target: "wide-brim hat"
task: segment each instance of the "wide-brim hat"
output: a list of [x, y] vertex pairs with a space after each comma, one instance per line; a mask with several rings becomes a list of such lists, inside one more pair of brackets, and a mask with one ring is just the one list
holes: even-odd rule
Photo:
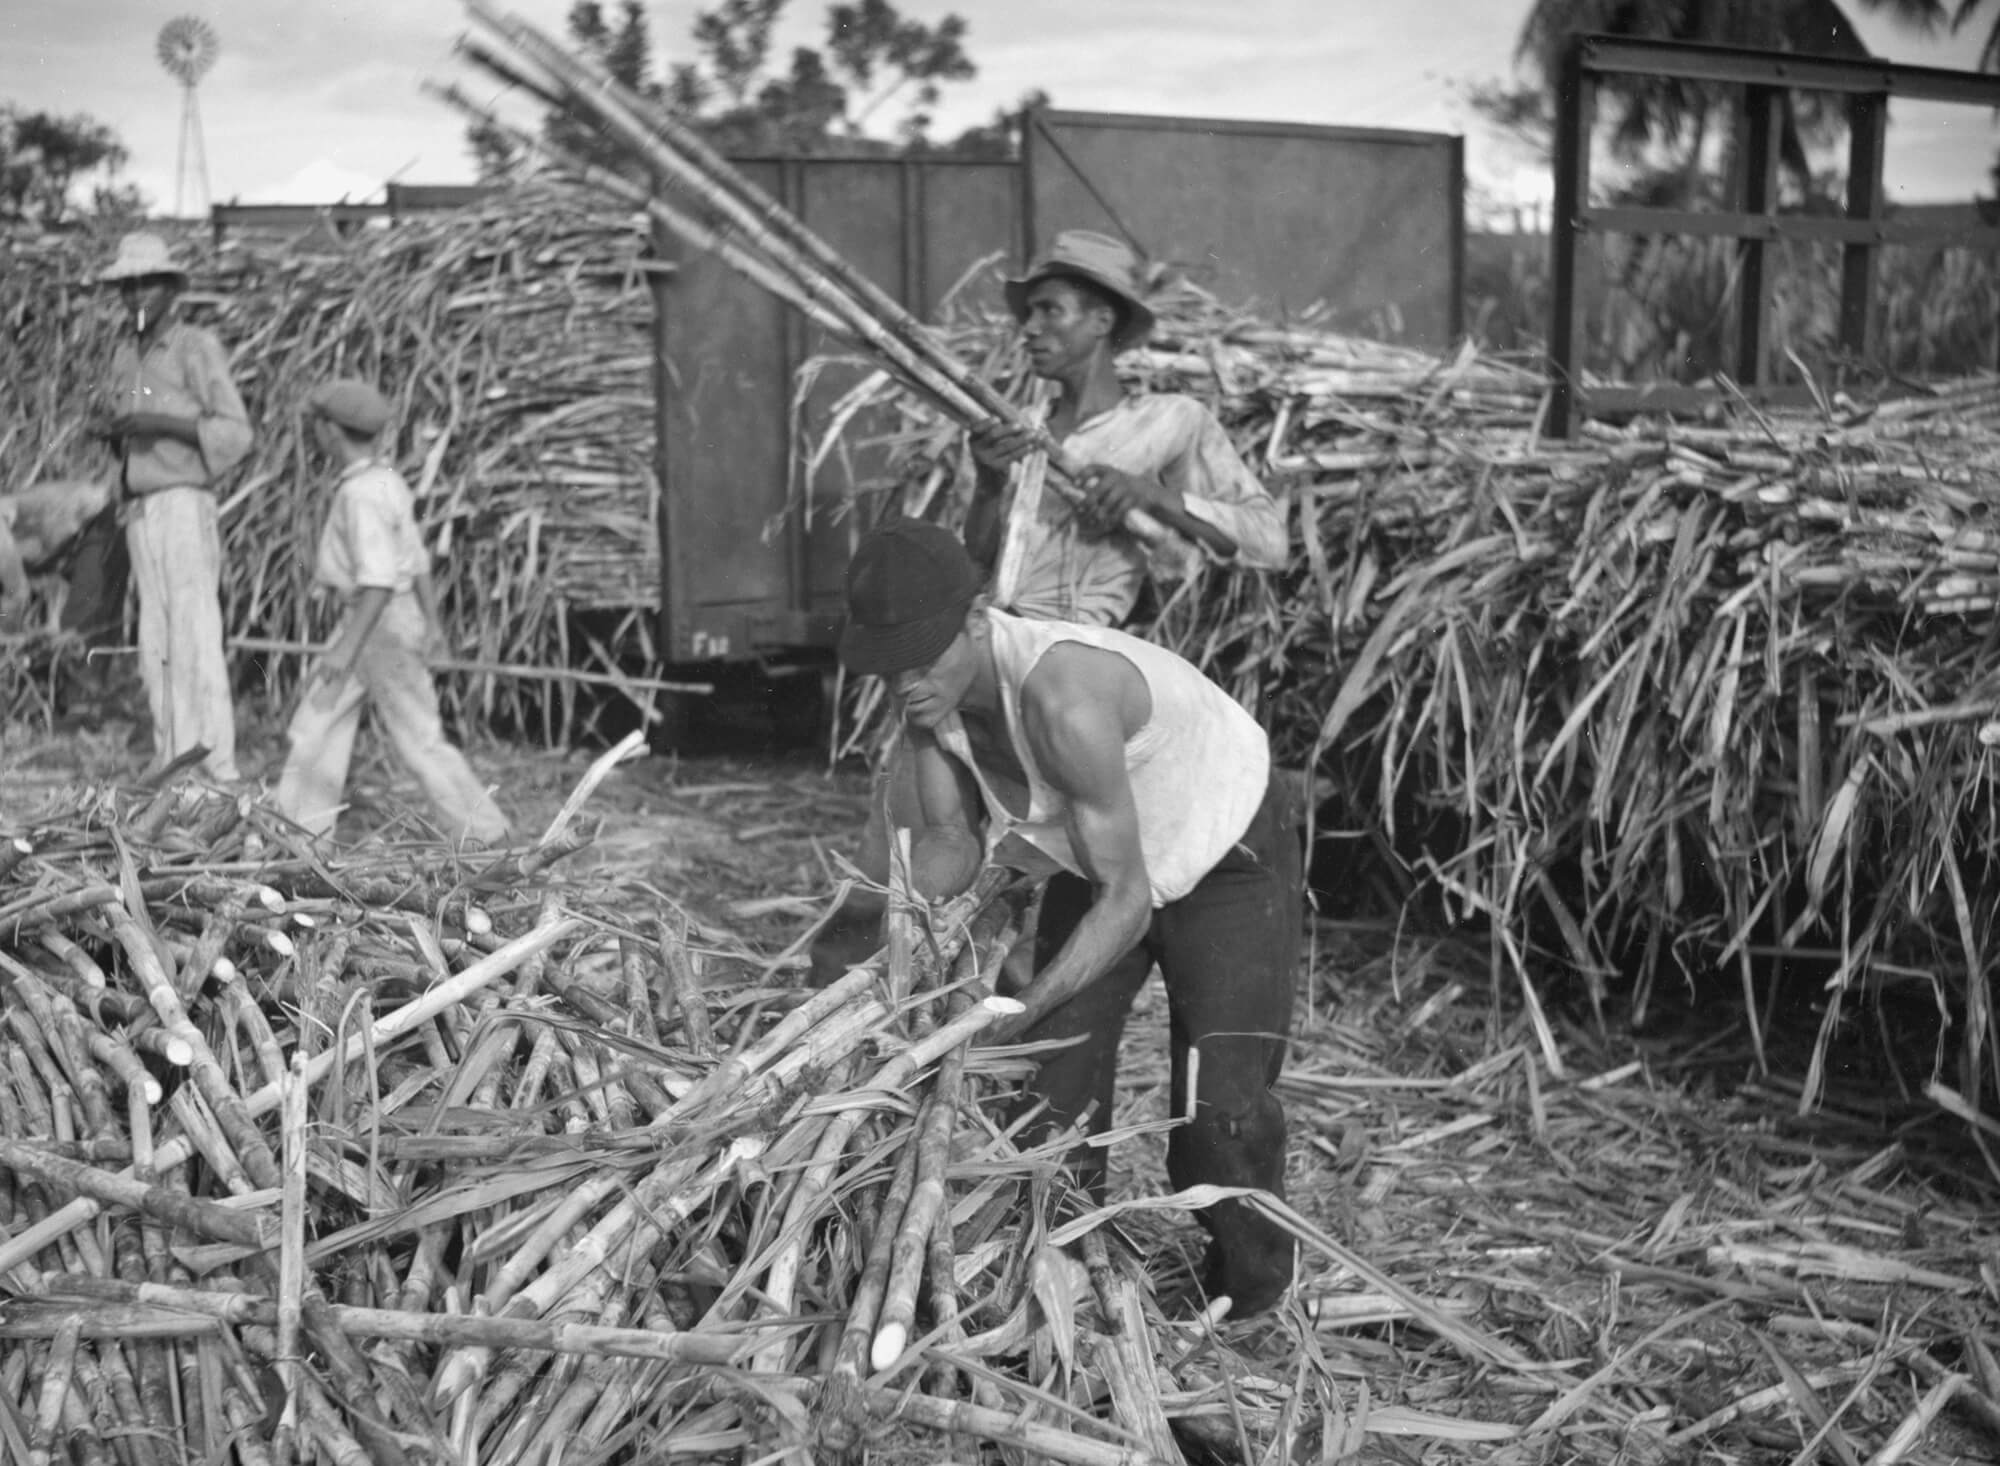
[[98, 277], [99, 284], [114, 284], [126, 281], [168, 277], [186, 281], [189, 272], [174, 259], [170, 247], [161, 236], [147, 232], [136, 232], [121, 237], [115, 259]]
[[981, 577], [959, 536], [937, 525], [916, 519], [899, 519], [868, 533], [857, 547], [846, 573], [847, 618], [837, 650], [843, 666], [857, 675], [888, 676], [933, 662], [956, 638], [981, 587]]
[[1124, 318], [1109, 343], [1115, 352], [1140, 345], [1150, 334], [1157, 318], [1145, 302], [1146, 286], [1143, 265], [1137, 253], [1122, 241], [1094, 231], [1068, 230], [1057, 233], [1048, 250], [1032, 261], [1024, 275], [1003, 281], [1004, 296], [1017, 321], [1026, 320], [1028, 292], [1035, 283], [1051, 277], [1078, 278], [1112, 295], [1125, 307]]
[[329, 381], [313, 389], [307, 398], [307, 406], [313, 411], [351, 432], [367, 436], [378, 434], [389, 422], [393, 412], [389, 402], [372, 384], [357, 378], [342, 378]]

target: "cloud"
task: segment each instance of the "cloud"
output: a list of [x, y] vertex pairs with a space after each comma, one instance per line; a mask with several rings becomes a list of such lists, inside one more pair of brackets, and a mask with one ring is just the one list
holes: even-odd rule
[[304, 166], [287, 179], [246, 192], [240, 201], [252, 204], [311, 204], [337, 202], [362, 203], [380, 202], [384, 196], [383, 179], [340, 165], [327, 158], [318, 158]]
[[[171, 15], [200, 14], [219, 34], [221, 57], [199, 92], [213, 196], [268, 200], [317, 176], [346, 192], [388, 180], [459, 182], [472, 173], [458, 116], [420, 91], [424, 79], [463, 80], [482, 97], [495, 88], [452, 56], [453, 43], [469, 26], [460, 0], [0, 0], [0, 102], [91, 114], [118, 131], [133, 155], [126, 175], [161, 206], [172, 205], [181, 93], [156, 62], [153, 39]], [[1487, 132], [1463, 102], [1464, 82], [1510, 75], [1516, 34], [1532, 0], [1428, 0], [1405, 6], [1342, 0], [905, 0], [903, 10], [929, 23], [955, 11], [970, 20], [967, 49], [980, 71], [974, 83], [947, 88], [933, 133], [947, 137], [1043, 88], [1061, 108], [1465, 133], [1470, 172], [1546, 195], [1547, 169]], [[1891, 129], [1891, 184], [1963, 196], [1964, 180], [1983, 178], [1995, 141], [1969, 108], [1950, 130]], [[1891, 59], [1951, 67], [1970, 64], [1979, 28], [1927, 41], [1865, 10], [1858, 16], [1865, 37]], [[691, 19], [715, 0], [645, 0], [659, 66], [688, 59]], [[781, 63], [793, 45], [824, 45], [826, 0], [792, 0], [773, 48]], [[572, 0], [500, 0], [507, 8], [558, 35]], [[1959, 161], [1949, 170], [1924, 151], [1943, 148]]]

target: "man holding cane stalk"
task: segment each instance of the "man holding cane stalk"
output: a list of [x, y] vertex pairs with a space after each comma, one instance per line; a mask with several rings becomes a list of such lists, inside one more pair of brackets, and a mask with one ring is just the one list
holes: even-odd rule
[[[989, 422], [969, 435], [977, 479], [963, 539], [993, 588], [993, 604], [1023, 616], [1119, 627], [1129, 617], [1149, 577], [1179, 579], [1198, 555], [1262, 571], [1283, 568], [1288, 548], [1285, 513], [1236, 452], [1222, 426], [1202, 403], [1178, 393], [1129, 394], [1114, 365], [1119, 354], [1143, 343], [1154, 328], [1141, 259], [1123, 243], [1087, 230], [1062, 231], [1022, 276], [1004, 282], [1033, 373], [1055, 387], [1056, 397], [1041, 429]], [[915, 818], [915, 793], [909, 761], [896, 749], [885, 761], [856, 864], [876, 884], [887, 884], [889, 828], [908, 828]], [[856, 891], [813, 942], [813, 981], [824, 984], [878, 947], [883, 903], [874, 892]], [[1080, 464], [1080, 501], [1040, 491], [1049, 439], [1071, 463]], [[1171, 533], [1143, 540], [1126, 526], [1135, 509]]]

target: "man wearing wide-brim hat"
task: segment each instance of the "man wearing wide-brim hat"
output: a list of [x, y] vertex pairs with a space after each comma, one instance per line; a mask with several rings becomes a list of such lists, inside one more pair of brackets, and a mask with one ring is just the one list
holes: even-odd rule
[[119, 451], [118, 482], [138, 603], [138, 671], [151, 710], [156, 768], [197, 747], [206, 748], [205, 770], [217, 780], [236, 780], [235, 729], [219, 602], [222, 556], [216, 487], [247, 455], [254, 440], [246, 409], [231, 376], [226, 353], [213, 333], [175, 318], [174, 306], [188, 276], [162, 236], [147, 231], [125, 235], [99, 282], [120, 292], [132, 331], [115, 350], [104, 392], [105, 419], [97, 428]]
[[[991, 576], [1005, 531], [1021, 536], [1019, 580], [1000, 589], [999, 607], [1026, 617], [1118, 626], [1127, 621], [1149, 577], [1179, 579], [1197, 554], [1261, 571], [1284, 567], [1288, 550], [1285, 512], [1244, 462], [1218, 420], [1201, 402], [1179, 393], [1128, 393], [1114, 365], [1119, 354], [1145, 342], [1155, 324], [1146, 269], [1137, 253], [1122, 241], [1089, 230], [1064, 230], [1005, 290], [1033, 371], [1058, 389], [1045, 424], [1073, 460], [1085, 464], [1089, 503], [1079, 506], [1051, 491], [1009, 531], [1004, 525], [1013, 473], [1037, 450], [1034, 433], [994, 425], [971, 436], [977, 478], [963, 536], [975, 561]], [[857, 855], [858, 868], [879, 883], [887, 881], [889, 828], [909, 824], [914, 793], [909, 759], [892, 752], [885, 763]], [[858, 886], [813, 943], [814, 980], [824, 982], [878, 945], [881, 901]], [[1127, 509], [1141, 507], [1176, 533], [1151, 548], [1122, 527]]]
[[[1127, 243], [1092, 230], [1065, 230], [1020, 276], [1004, 282], [1006, 301], [1018, 321], [1030, 368], [1058, 389], [1045, 426], [1073, 461], [1084, 464], [1088, 502], [1079, 507], [1057, 493], [1045, 493], [1033, 523], [1020, 527], [1026, 537], [1023, 573], [1007, 599], [1009, 608], [1026, 615], [1117, 625], [1129, 616], [1148, 577], [1177, 578], [1187, 570], [1189, 550], [1256, 569], [1282, 569], [1288, 550], [1284, 510], [1244, 462], [1215, 416], [1196, 399], [1177, 393], [1128, 393], [1115, 368], [1117, 356], [1145, 342], [1155, 326], [1144, 263]], [[978, 478], [965, 536], [977, 560], [990, 564], [998, 554], [1008, 470], [1034, 451], [1032, 434], [995, 425], [971, 437]], [[1128, 510], [1141, 509], [1178, 534], [1152, 550], [1121, 527]]]

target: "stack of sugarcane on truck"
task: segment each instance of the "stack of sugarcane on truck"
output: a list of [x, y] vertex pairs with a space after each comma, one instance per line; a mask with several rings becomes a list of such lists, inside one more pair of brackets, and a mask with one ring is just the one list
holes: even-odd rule
[[[931, 900], [960, 894], [989, 862], [1038, 881], [1031, 929], [1003, 970], [1002, 984], [1024, 1007], [1006, 1033], [1045, 1055], [1025, 1091], [1029, 1137], [1109, 1129], [1124, 1018], [1157, 963], [1170, 1014], [1172, 1131], [1167, 1164], [1172, 1183], [1284, 1190], [1285, 1118], [1274, 1091], [1289, 1032], [1302, 924], [1299, 813], [1255, 719], [1189, 662], [1122, 630], [1149, 579], [1177, 579], [1199, 557], [1263, 571], [1286, 563], [1286, 517], [1203, 404], [1180, 394], [1127, 392], [1114, 361], [1151, 332], [1148, 268], [1123, 241], [1071, 229], [1004, 288], [1033, 372], [1056, 388], [1041, 419], [989, 417], [969, 429], [976, 481], [963, 535], [915, 519], [886, 522], [862, 538], [849, 567], [841, 659], [852, 673], [883, 678], [896, 708], [896, 730], [880, 759], [857, 865], [870, 880], [831, 915], [812, 944], [813, 980], [825, 983], [880, 949], [892, 830], [909, 830], [913, 892]], [[217, 601], [222, 566], [214, 485], [252, 449], [251, 427], [216, 338], [173, 313], [186, 274], [156, 235], [129, 235], [102, 281], [121, 289], [131, 329], [110, 365], [110, 409], [96, 429], [119, 453], [112, 483], [41, 486], [1, 509], [0, 591], [71, 555], [63, 626], [101, 641], [122, 622], [122, 548], [137, 579], [139, 670], [152, 716], [155, 767], [198, 756], [211, 779], [239, 783]], [[407, 485], [382, 453], [392, 411], [376, 385], [347, 378], [320, 384], [303, 404], [334, 488], [315, 556], [314, 579], [342, 602], [339, 627], [306, 676], [271, 802], [306, 838], [331, 835], [362, 710], [370, 705], [452, 841], [504, 841], [505, 817], [443, 734], [427, 663], [443, 637]], [[1294, 1275], [1290, 1234], [1234, 1197], [1201, 1213], [1210, 1238], [1199, 1295], [1242, 1318], [1273, 1306]], [[1068, 1161], [1079, 1187], [1101, 1198], [1108, 1178], [1104, 1150], [1083, 1142]], [[1066, 493], [1028, 493], [1054, 454], [1065, 468]]]

